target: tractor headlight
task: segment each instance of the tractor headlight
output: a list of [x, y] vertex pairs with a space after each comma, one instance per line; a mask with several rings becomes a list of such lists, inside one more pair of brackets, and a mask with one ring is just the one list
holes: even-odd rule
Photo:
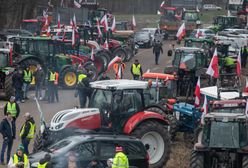
[[196, 24], [200, 25], [202, 23], [200, 22], [202, 21], [198, 20], [197, 19]]

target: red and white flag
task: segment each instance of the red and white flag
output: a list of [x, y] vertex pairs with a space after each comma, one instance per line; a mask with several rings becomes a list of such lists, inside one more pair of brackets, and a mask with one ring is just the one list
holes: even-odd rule
[[75, 0], [74, 1], [74, 6], [77, 8], [81, 8], [81, 4], [79, 3]]
[[197, 31], [195, 35], [196, 38], [200, 38], [202, 36], [202, 32], [199, 30], [201, 29], [197, 29]]
[[109, 49], [109, 47], [107, 39], [106, 39], [103, 45], [103, 48], [107, 50]]
[[198, 79], [194, 94], [195, 94], [195, 101], [194, 105], [195, 107], [199, 107], [200, 105], [200, 77], [199, 75]]
[[94, 61], [95, 60], [93, 48], [91, 48], [91, 60]]
[[111, 31], [114, 32], [116, 31], [116, 26], [115, 15], [113, 18], [113, 22], [111, 27]]
[[51, 30], [49, 25], [47, 29], [46, 35], [49, 37], [51, 36]]
[[198, 7], [198, 4], [196, 7], [196, 10], [199, 14], [200, 11]]
[[206, 74], [210, 75], [211, 77], [218, 78], [219, 76], [218, 60], [217, 49], [217, 47], [214, 52], [214, 54], [212, 58], [209, 66], [206, 72]]
[[163, 1], [160, 6], [162, 9], [163, 5], [164, 7], [165, 1]]
[[178, 30], [177, 34], [176, 35], [176, 36], [180, 42], [182, 39], [186, 34], [186, 32], [185, 23], [183, 23]]
[[248, 78], [246, 78], [246, 84], [244, 92], [248, 93]]
[[96, 22], [98, 33], [98, 37], [102, 37], [102, 33], [100, 28], [100, 24], [98, 19], [97, 17]]
[[117, 56], [109, 62], [107, 70], [108, 71], [111, 69], [116, 62], [120, 62], [122, 59], [119, 57]]
[[247, 118], [248, 116], [248, 100], [246, 100], [246, 107], [245, 112]]
[[201, 118], [201, 124], [204, 124], [204, 118], [208, 112], [208, 104], [206, 94], [204, 97], [203, 111]]
[[236, 68], [236, 72], [239, 77], [241, 74], [241, 51], [240, 49], [237, 59]]
[[74, 27], [73, 26], [73, 22], [71, 18], [70, 20], [70, 26]]
[[118, 68], [118, 72], [116, 78], [117, 79], [122, 79], [122, 64], [119, 64]]
[[104, 32], [107, 32], [108, 30], [108, 24], [107, 15], [105, 14], [100, 21], [100, 24], [104, 26]]
[[133, 15], [132, 20], [132, 24], [133, 30], [136, 26], [136, 23], [135, 16]]
[[58, 13], [57, 28], [61, 28], [60, 19], [60, 14]]
[[77, 29], [76, 18], [75, 14], [74, 14], [72, 22], [72, 27], [73, 25], [74, 29]]
[[72, 46], [75, 47], [76, 41], [76, 33], [74, 28], [73, 27], [72, 34]]

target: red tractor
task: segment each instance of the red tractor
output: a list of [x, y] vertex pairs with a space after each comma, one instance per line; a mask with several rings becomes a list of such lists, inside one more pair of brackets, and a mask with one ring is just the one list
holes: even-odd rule
[[150, 90], [149, 83], [144, 81], [124, 80], [108, 80], [106, 81], [100, 81], [92, 82], [91, 85], [93, 92], [89, 104], [90, 108], [82, 109], [70, 109], [58, 112], [51, 120], [50, 128], [46, 127], [40, 127], [42, 128], [40, 132], [37, 136], [34, 143], [34, 152], [46, 147], [52, 143], [58, 140], [74, 134], [83, 134], [86, 129], [94, 131], [110, 131], [116, 134], [124, 134], [136, 136], [141, 139], [148, 151], [150, 158], [150, 166], [153, 168], [160, 168], [164, 166], [169, 159], [170, 151], [170, 136], [169, 131], [170, 125], [170, 121], [167, 117], [166, 110], [162, 110], [160, 106], [156, 106], [156, 104], [146, 106], [147, 96], [149, 96], [147, 90]]

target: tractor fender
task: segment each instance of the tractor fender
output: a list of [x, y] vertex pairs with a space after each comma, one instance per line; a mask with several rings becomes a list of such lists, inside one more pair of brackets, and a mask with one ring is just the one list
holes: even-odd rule
[[35, 60], [41, 64], [43, 67], [44, 65], [44, 61], [38, 57], [32, 55], [26, 56], [22, 57], [19, 61], [18, 59], [18, 62], [15, 63], [20, 64], [25, 61], [30, 59]]
[[168, 112], [167, 107], [161, 104], [152, 104], [150, 105], [146, 107], [145, 106], [145, 110], [151, 108], [157, 108], [161, 110], [165, 113], [167, 114]]
[[136, 127], [142, 123], [147, 121], [150, 120], [154, 120], [159, 122], [163, 124], [164, 125], [169, 125], [169, 121], [165, 118], [166, 117], [160, 114], [155, 112], [143, 111], [144, 112], [139, 112], [134, 115], [128, 119], [128, 120], [125, 124], [123, 131], [126, 134], [130, 134]]
[[84, 67], [88, 65], [90, 65], [90, 64], [95, 66], [94, 62], [89, 60], [83, 64], [83, 68]]
[[71, 65], [63, 65], [60, 69], [60, 73], [64, 71], [65, 69], [69, 68], [73, 68], [73, 66]]

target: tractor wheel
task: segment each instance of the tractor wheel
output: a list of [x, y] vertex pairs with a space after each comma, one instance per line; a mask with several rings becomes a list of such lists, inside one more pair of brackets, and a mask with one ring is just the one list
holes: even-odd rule
[[248, 155], [243, 155], [242, 158], [242, 168], [248, 168]]
[[117, 56], [122, 58], [122, 61], [126, 61], [127, 55], [126, 51], [124, 51], [126, 50], [122, 48], [118, 48], [113, 51], [113, 55], [114, 57]]
[[197, 151], [192, 150], [194, 151], [191, 152], [190, 161], [190, 168], [202, 168], [206, 167], [204, 165], [204, 154]]
[[93, 74], [89, 77], [94, 81], [96, 80], [98, 76], [97, 69], [93, 64], [94, 63], [91, 64], [86, 64], [84, 67], [85, 70], [93, 72], [91, 73]]
[[168, 119], [170, 123], [169, 122], [170, 128], [170, 134], [171, 140], [175, 140], [173, 139], [175, 138], [178, 127], [178, 123], [177, 120], [173, 114], [167, 114], [161, 109], [156, 107], [152, 107], [145, 110], [156, 112], [164, 116]]
[[75, 87], [77, 83], [77, 76], [76, 72], [72, 67], [68, 67], [68, 68], [63, 69], [61, 73], [60, 74], [60, 85], [64, 88], [70, 89], [75, 88]]
[[40, 133], [36, 134], [35, 140], [34, 138], [33, 152], [34, 153], [42, 149], [43, 147], [43, 137], [40, 131], [38, 132]]
[[145, 122], [139, 125], [132, 133], [132, 135], [137, 136], [135, 137], [140, 138], [144, 145], [148, 148], [148, 152], [150, 157], [150, 168], [160, 168], [164, 166], [168, 160], [169, 159], [170, 151], [170, 139], [169, 134], [166, 127], [163, 125], [155, 121], [145, 121]]
[[7, 75], [5, 79], [4, 89], [5, 95], [5, 97], [8, 101], [10, 97], [14, 95], [14, 88], [12, 86], [12, 76], [14, 75], [10, 74], [12, 75]]
[[131, 60], [132, 57], [134, 57], [134, 55], [130, 47], [125, 47], [125, 50], [127, 54], [126, 60], [124, 61], [128, 61], [127, 62]]

